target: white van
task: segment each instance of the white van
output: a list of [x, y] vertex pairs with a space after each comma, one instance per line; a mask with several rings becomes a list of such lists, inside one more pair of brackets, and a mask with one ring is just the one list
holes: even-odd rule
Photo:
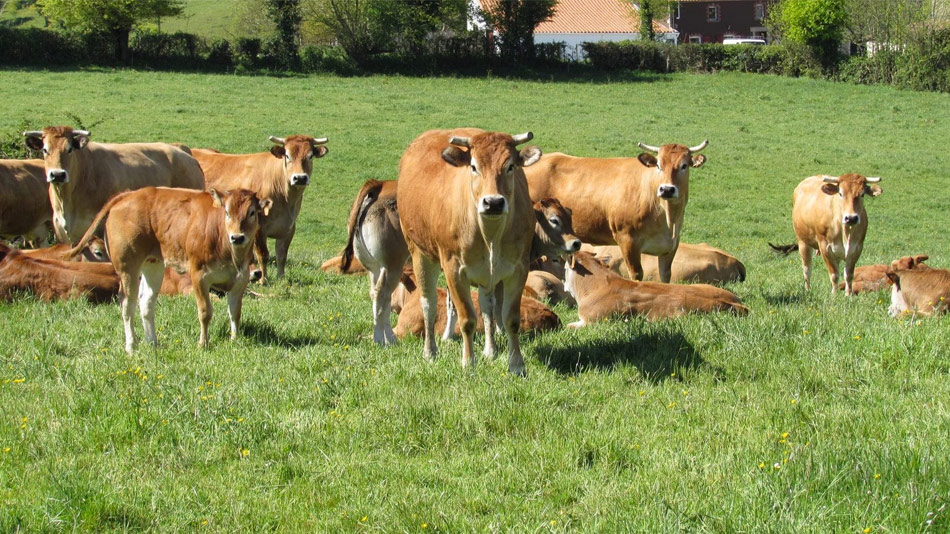
[[749, 44], [758, 45], [765, 45], [766, 41], [761, 38], [724, 38], [722, 44], [725, 45]]

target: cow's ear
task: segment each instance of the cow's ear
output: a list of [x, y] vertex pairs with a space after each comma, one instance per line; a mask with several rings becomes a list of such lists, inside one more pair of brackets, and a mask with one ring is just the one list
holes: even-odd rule
[[268, 215], [273, 205], [273, 201], [269, 198], [265, 198], [258, 201], [259, 208], [263, 212], [264, 216]]
[[881, 195], [883, 191], [881, 187], [877, 185], [872, 185], [870, 186], [865, 186], [865, 193], [872, 197], [876, 197]]
[[223, 207], [224, 203], [221, 195], [216, 189], [212, 188], [208, 191], [212, 197], [214, 207]]
[[539, 161], [542, 155], [542, 150], [536, 146], [530, 146], [521, 150], [519, 154], [521, 161], [521, 166], [526, 167], [530, 166]]
[[321, 145], [313, 147], [313, 157], [317, 158], [324, 157], [328, 152], [328, 147]]
[[286, 152], [285, 148], [279, 145], [275, 145], [270, 148], [270, 153], [275, 157], [281, 159], [285, 156]]
[[89, 135], [73, 135], [72, 138], [72, 147], [75, 149], [82, 149], [88, 144], [89, 140]]
[[453, 166], [460, 167], [467, 166], [471, 161], [469, 152], [455, 146], [448, 146], [443, 150], [441, 155], [444, 160]]
[[896, 285], [899, 289], [899, 277], [894, 271], [888, 270], [885, 274], [887, 277], [889, 285]]
[[37, 151], [41, 151], [43, 148], [43, 143], [42, 138], [34, 136], [28, 136], [25, 140], [26, 146], [31, 149]]
[[922, 263], [929, 259], [929, 255], [918, 255], [914, 257], [915, 263], [918, 264]]
[[701, 167], [706, 161], [706, 157], [701, 154], [697, 154], [692, 156], [692, 167], [697, 168]]
[[822, 185], [821, 190], [826, 194], [830, 195], [834, 195], [839, 192], [839, 188], [837, 184], [827, 183]]
[[638, 157], [638, 159], [644, 166], [649, 167], [657, 167], [657, 160], [655, 156], [651, 154], [647, 153], [641, 153]]

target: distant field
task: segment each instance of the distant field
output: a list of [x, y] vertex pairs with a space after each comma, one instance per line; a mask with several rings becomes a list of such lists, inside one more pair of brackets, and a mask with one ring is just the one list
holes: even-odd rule
[[[793, 187], [808, 174], [857, 172], [882, 176], [883, 196], [868, 201], [870, 228], [862, 263], [886, 262], [907, 253], [929, 253], [933, 266], [950, 266], [946, 141], [950, 95], [741, 74], [657, 76], [642, 80], [558, 83], [489, 78], [319, 77], [275, 78], [120, 71], [40, 72], [0, 70], [0, 131], [67, 123], [75, 113], [100, 141], [165, 140], [234, 152], [265, 151], [268, 136], [301, 133], [328, 136], [330, 153], [317, 163], [291, 250], [288, 278], [257, 289], [264, 297], [245, 301], [243, 336], [228, 342], [225, 304], [216, 299], [210, 350], [195, 349], [198, 329], [193, 298], [160, 299], [157, 312], [161, 348], [125, 356], [118, 305], [0, 303], [0, 531], [156, 531], [639, 532], [944, 532], [950, 529], [950, 392], [949, 319], [893, 320], [887, 316], [888, 295], [830, 296], [826, 274], [816, 267], [811, 294], [802, 292], [799, 259], [772, 256], [765, 241], [791, 243], [790, 205]], [[434, 365], [423, 360], [418, 339], [385, 350], [374, 346], [366, 279], [322, 274], [316, 267], [343, 247], [347, 209], [360, 184], [368, 178], [394, 179], [399, 155], [425, 129], [466, 125], [515, 132], [531, 130], [542, 149], [591, 156], [636, 156], [636, 143], [709, 142], [706, 166], [693, 172], [683, 241], [718, 245], [745, 261], [749, 281], [731, 287], [753, 311], [746, 319], [717, 314], [656, 323], [615, 322], [524, 339], [528, 379], [509, 377], [504, 361], [481, 362], [473, 374], [461, 373], [459, 343], [444, 343]], [[565, 323], [576, 320], [576, 310], [556, 309]]]
[[[197, 34], [209, 39], [232, 37], [230, 34], [234, 29], [237, 8], [242, 4], [239, 0], [185, 0], [184, 12], [181, 16], [162, 20], [161, 29], [166, 32], [175, 32], [180, 31]], [[18, 10], [8, 6], [0, 16], [0, 25], [7, 24], [23, 27], [43, 27], [44, 21], [34, 6]]]

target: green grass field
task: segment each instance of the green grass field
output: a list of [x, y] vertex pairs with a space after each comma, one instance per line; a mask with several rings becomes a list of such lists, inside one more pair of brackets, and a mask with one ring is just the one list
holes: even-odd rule
[[[100, 141], [165, 140], [235, 152], [264, 151], [268, 136], [304, 133], [330, 137], [328, 157], [318, 161], [291, 250], [288, 277], [259, 289], [263, 298], [245, 300], [243, 336], [228, 342], [225, 303], [216, 299], [210, 350], [198, 350], [194, 299], [162, 298], [156, 311], [162, 347], [125, 355], [118, 306], [26, 301], [0, 305], [0, 531], [191, 531], [564, 532], [669, 531], [756, 532], [940, 532], [950, 530], [950, 363], [950, 318], [891, 320], [888, 294], [831, 297], [826, 273], [816, 267], [811, 294], [803, 293], [799, 259], [772, 256], [765, 241], [791, 243], [790, 198], [795, 184], [813, 173], [882, 175], [883, 196], [868, 201], [870, 228], [861, 263], [886, 262], [908, 253], [928, 253], [934, 266], [949, 266], [946, 143], [950, 96], [807, 80], [735, 74], [555, 83], [491, 78], [313, 77], [278, 78], [110, 71], [62, 72], [0, 71], [0, 132], [69, 122], [75, 113]], [[374, 346], [366, 278], [325, 275], [316, 267], [343, 247], [348, 206], [364, 179], [395, 179], [398, 159], [407, 144], [424, 129], [465, 125], [515, 132], [531, 130], [543, 150], [604, 157], [637, 154], [636, 142], [695, 144], [709, 137], [708, 164], [693, 173], [683, 241], [707, 242], [736, 254], [748, 267], [748, 282], [730, 286], [752, 310], [751, 316], [707, 315], [656, 323], [631, 320], [525, 338], [527, 380], [507, 376], [505, 361], [481, 362], [474, 373], [461, 372], [459, 343], [443, 343], [437, 363], [423, 361], [419, 339], [385, 349]], [[557, 308], [564, 323], [576, 320], [576, 310]]]

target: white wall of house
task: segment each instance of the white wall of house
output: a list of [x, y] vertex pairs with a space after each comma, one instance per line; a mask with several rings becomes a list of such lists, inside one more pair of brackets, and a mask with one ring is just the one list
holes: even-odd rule
[[[568, 58], [577, 61], [585, 59], [586, 55], [583, 50], [581, 44], [585, 42], [599, 42], [603, 41], [616, 42], [630, 40], [634, 41], [640, 39], [639, 33], [603, 33], [563, 34], [543, 33], [545, 34], [534, 34], [534, 40], [536, 44], [545, 43], [564, 42], [567, 46], [566, 53]], [[677, 38], [677, 34], [659, 34], [656, 39], [675, 43]]]

